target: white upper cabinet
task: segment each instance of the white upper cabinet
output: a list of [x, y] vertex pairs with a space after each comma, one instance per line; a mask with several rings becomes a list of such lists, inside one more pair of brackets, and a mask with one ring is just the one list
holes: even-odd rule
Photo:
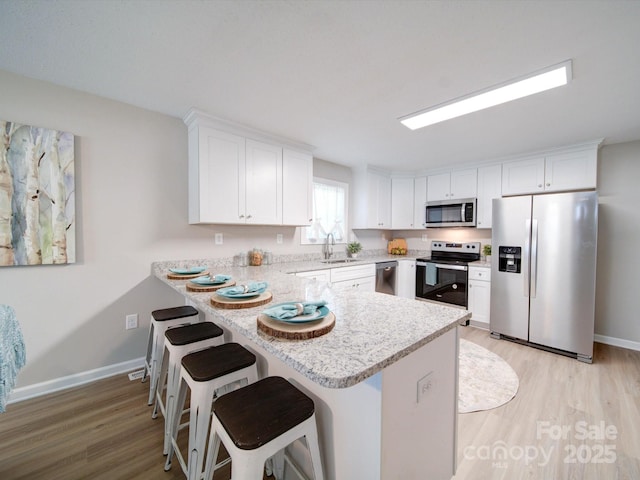
[[412, 229], [414, 226], [414, 178], [391, 178], [391, 229]]
[[311, 225], [313, 212], [312, 205], [313, 181], [313, 159], [311, 154], [285, 149], [283, 151], [283, 214], [282, 223], [285, 225]]
[[425, 205], [427, 193], [427, 177], [400, 177], [391, 179], [391, 228], [397, 230], [423, 229], [425, 218]]
[[354, 196], [355, 202], [355, 215], [354, 228], [366, 228], [391, 229], [391, 178], [383, 174], [367, 170], [359, 170], [354, 172], [355, 180], [354, 184], [355, 188]]
[[449, 199], [450, 193], [450, 184], [451, 176], [449, 172], [441, 174], [427, 176], [427, 201], [433, 201]]
[[245, 197], [245, 221], [249, 224], [282, 224], [282, 148], [278, 146], [247, 139], [246, 144]]
[[426, 215], [425, 204], [427, 200], [427, 177], [416, 177], [414, 180], [414, 213], [413, 228], [417, 229], [421, 229], [425, 227]]
[[573, 147], [541, 156], [503, 163], [502, 195], [508, 195], [531, 194], [549, 192], [595, 189], [597, 185], [597, 149], [599, 142]]
[[477, 168], [472, 169], [454, 170], [450, 172], [434, 175], [427, 176], [427, 201], [438, 201], [456, 199], [475, 198], [477, 194]]
[[544, 164], [544, 157], [533, 158], [511, 162], [506, 162], [503, 164], [502, 191], [502, 195], [511, 195], [544, 192], [544, 175], [545, 171]]
[[492, 228], [492, 199], [501, 197], [502, 181], [502, 166], [498, 164], [478, 168], [477, 203], [477, 215], [476, 213], [477, 228]]
[[240, 223], [240, 215], [244, 215], [245, 210], [244, 193], [244, 183], [239, 183], [239, 178], [244, 178], [245, 172], [245, 138], [206, 127], [194, 127], [189, 129], [189, 223]]
[[580, 151], [556, 154], [550, 155], [545, 158], [545, 189], [548, 191], [558, 191], [584, 189], [595, 189], [597, 185], [597, 149], [591, 149]]
[[286, 148], [273, 137], [254, 131], [247, 131], [192, 109], [184, 119], [188, 127], [189, 155], [189, 223], [251, 224], [262, 225], [309, 225], [312, 191], [312, 158], [310, 153], [302, 154]]

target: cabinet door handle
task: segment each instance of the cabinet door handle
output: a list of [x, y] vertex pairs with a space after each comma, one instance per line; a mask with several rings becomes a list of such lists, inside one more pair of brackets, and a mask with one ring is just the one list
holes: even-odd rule
[[252, 215], [247, 215], [246, 219], [247, 217], [247, 219], [252, 218]]
[[548, 187], [552, 184], [549, 183], [547, 183], [546, 186]]
[[240, 215], [239, 216], [240, 219], [244, 218], [244, 215], [242, 214]]

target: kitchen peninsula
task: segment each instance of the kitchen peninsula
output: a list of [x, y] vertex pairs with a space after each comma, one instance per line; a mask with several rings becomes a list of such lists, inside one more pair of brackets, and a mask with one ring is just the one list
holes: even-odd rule
[[[183, 296], [188, 303], [193, 305], [225, 330], [225, 341], [239, 341], [257, 354], [260, 375], [280, 375], [290, 380], [313, 398], [316, 406], [322, 458], [326, 479], [450, 479], [455, 473], [456, 447], [458, 324], [471, 316], [468, 311], [377, 293], [333, 289], [326, 283], [285, 274], [296, 269], [288, 263], [257, 267], [230, 267], [216, 260], [155, 262], [152, 266], [153, 275]], [[186, 289], [187, 280], [171, 280], [167, 278], [168, 268], [206, 265], [210, 273], [229, 273], [238, 284], [250, 281], [266, 281], [273, 296], [272, 304], [288, 301], [324, 300], [336, 317], [335, 327], [328, 334], [309, 340], [284, 340], [268, 336], [257, 329], [257, 316], [265, 307], [226, 310], [214, 308], [209, 301], [213, 293], [194, 293]], [[305, 450], [293, 447], [291, 454], [304, 462]]]

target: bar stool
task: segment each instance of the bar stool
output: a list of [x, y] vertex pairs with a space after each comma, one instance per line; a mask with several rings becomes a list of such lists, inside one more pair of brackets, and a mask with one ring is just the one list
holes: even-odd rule
[[198, 312], [193, 306], [180, 306], [169, 308], [156, 310], [151, 313], [147, 351], [145, 361], [145, 366], [142, 381], [143, 383], [150, 376], [148, 406], [153, 404], [158, 381], [164, 348], [164, 333], [170, 328], [181, 325], [195, 323], [199, 321]]
[[[189, 480], [201, 480], [206, 451], [205, 450], [211, 418], [212, 404], [216, 391], [231, 384], [238, 382], [251, 384], [257, 381], [258, 375], [255, 355], [237, 343], [227, 343], [222, 345], [209, 348], [183, 356], [182, 363], [180, 384], [174, 410], [171, 417], [171, 437], [164, 471], [170, 470], [173, 455], [175, 454], [183, 471]], [[185, 402], [188, 388], [191, 394], [188, 426], [189, 430], [188, 451], [188, 463], [183, 457], [178, 447], [177, 440], [180, 427], [180, 418]]]
[[[178, 391], [182, 358], [190, 353], [210, 347], [224, 344], [223, 330], [217, 325], [211, 322], [206, 321], [198, 323], [171, 328], [165, 332], [164, 353], [155, 395], [155, 406], [151, 417], [156, 419], [159, 409], [165, 420], [165, 436], [163, 453], [167, 454], [170, 441], [171, 416], [174, 410], [174, 405]], [[163, 402], [163, 391], [166, 392]]]
[[[309, 450], [315, 479], [322, 480], [323, 476], [317, 433], [314, 401], [282, 377], [268, 377], [220, 397], [213, 405], [213, 412], [204, 479], [211, 480], [214, 472], [221, 464], [215, 465], [221, 441], [231, 456], [233, 480], [253, 480], [262, 478], [266, 460], [275, 455], [291, 443], [304, 436]], [[285, 452], [285, 457], [296, 472], [303, 476]]]

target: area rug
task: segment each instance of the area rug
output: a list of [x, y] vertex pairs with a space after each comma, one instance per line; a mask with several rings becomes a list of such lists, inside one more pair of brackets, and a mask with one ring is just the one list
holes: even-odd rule
[[458, 409], [459, 413], [465, 413], [496, 408], [510, 401], [516, 395], [519, 385], [519, 380], [517, 375], [507, 362], [499, 356], [476, 344], [461, 338], [459, 346], [459, 390]]

